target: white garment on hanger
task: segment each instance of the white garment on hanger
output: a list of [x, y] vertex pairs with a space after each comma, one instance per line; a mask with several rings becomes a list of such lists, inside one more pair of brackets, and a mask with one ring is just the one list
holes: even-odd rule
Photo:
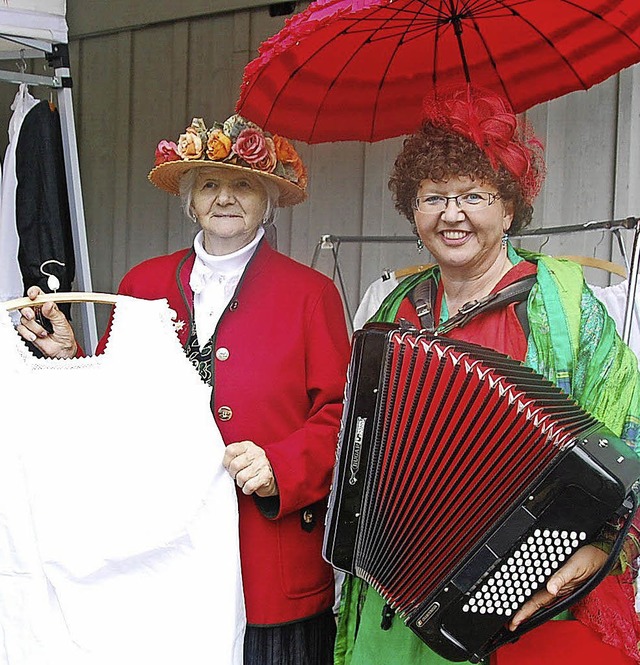
[[15, 152], [22, 123], [27, 114], [39, 101], [30, 94], [26, 84], [22, 82], [11, 106], [13, 113], [8, 127], [9, 142], [5, 154], [3, 165], [3, 175], [0, 186], [0, 302], [22, 296], [24, 292], [24, 286], [18, 260], [19, 239], [16, 224], [16, 215], [15, 204], [17, 183], [15, 169], [16, 156]]
[[[619, 283], [605, 287], [590, 286], [595, 295], [605, 306], [609, 314], [616, 324], [616, 329], [621, 338], [623, 335], [628, 289], [628, 278]], [[639, 359], [640, 357], [640, 327], [639, 323], [640, 301], [640, 290], [636, 290], [636, 300], [632, 314], [629, 345]]]
[[[590, 286], [597, 298], [601, 300], [605, 306], [609, 314], [615, 323], [618, 334], [622, 337], [624, 330], [624, 322], [626, 310], [628, 293], [628, 278], [619, 283], [605, 287]], [[636, 297], [632, 314], [630, 333], [630, 338], [628, 344], [640, 360], [640, 324], [639, 320], [640, 304], [640, 291], [636, 289]], [[637, 612], [640, 612], [640, 593], [636, 593], [635, 606]]]
[[393, 272], [376, 280], [370, 284], [366, 290], [353, 318], [354, 331], [362, 328], [371, 316], [375, 314], [385, 297], [399, 284], [399, 280], [395, 276]]
[[0, 381], [3, 385], [3, 434], [0, 444], [0, 659], [1, 665], [173, 665], [177, 663], [241, 665], [245, 620], [239, 557], [237, 502], [234, 483], [221, 464], [225, 446], [209, 409], [210, 388], [204, 384], [183, 352], [171, 321], [173, 314], [165, 300], [147, 301], [119, 296], [105, 354], [70, 360], [39, 360], [32, 356], [13, 328], [7, 313], [0, 310]]

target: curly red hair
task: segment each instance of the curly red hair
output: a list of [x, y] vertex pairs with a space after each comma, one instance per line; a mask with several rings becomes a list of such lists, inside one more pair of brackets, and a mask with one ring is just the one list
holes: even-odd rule
[[513, 205], [514, 217], [510, 233], [515, 234], [531, 221], [533, 211], [532, 202], [541, 187], [545, 172], [542, 146], [525, 122], [517, 118], [506, 101], [492, 93], [478, 91], [469, 87], [425, 101], [425, 121], [417, 132], [405, 139], [402, 150], [396, 159], [389, 183], [397, 209], [413, 223], [413, 202], [422, 181], [428, 179], [441, 182], [457, 176], [466, 176], [480, 183], [494, 186], [505, 203]]

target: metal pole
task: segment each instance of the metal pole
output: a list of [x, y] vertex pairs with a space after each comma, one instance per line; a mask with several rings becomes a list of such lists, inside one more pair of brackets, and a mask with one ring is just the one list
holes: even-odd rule
[[[55, 75], [64, 85], [58, 92], [57, 97], [61, 126], [64, 159], [76, 264], [76, 277], [81, 291], [89, 292], [93, 290], [92, 285], [85, 223], [78, 154], [69, 71], [67, 44], [56, 44], [53, 48], [53, 55], [49, 61], [55, 69]], [[94, 303], [88, 302], [82, 304], [82, 327], [85, 346], [92, 351], [96, 348], [98, 339]]]
[[[615, 229], [619, 228], [628, 229], [636, 229], [640, 223], [640, 219], [634, 216], [615, 220], [589, 221], [582, 224], [543, 228], [526, 229], [510, 238], [532, 237], [590, 231]], [[370, 236], [366, 235], [360, 236], [337, 236], [329, 234], [321, 235], [320, 244], [324, 244], [324, 248], [329, 248], [332, 243], [367, 243], [371, 242], [384, 243], [416, 242], [416, 235], [402, 236]]]
[[344, 299], [345, 307], [348, 317], [349, 323], [351, 327], [351, 330], [353, 330], [353, 319], [349, 305], [347, 294], [347, 292], [340, 267], [338, 259], [339, 243], [335, 243], [332, 250], [333, 251], [335, 271], [338, 277], [339, 283], [342, 293]]
[[618, 247], [624, 263], [624, 265], [628, 273], [630, 268], [629, 261], [624, 243], [621, 236], [620, 229], [618, 228], [613, 230], [613, 233], [617, 241]]
[[631, 262], [628, 277], [628, 289], [624, 320], [623, 333], [623, 340], [628, 346], [630, 343], [631, 331], [633, 320], [633, 316], [635, 309], [636, 296], [638, 277], [640, 266], [640, 227], [636, 226], [633, 240]]

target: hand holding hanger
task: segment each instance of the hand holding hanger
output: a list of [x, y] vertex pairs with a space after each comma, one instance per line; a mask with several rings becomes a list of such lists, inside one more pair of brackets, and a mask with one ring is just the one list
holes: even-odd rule
[[[34, 344], [47, 358], [74, 358], [78, 351], [78, 346], [72, 326], [64, 315], [53, 301], [49, 300], [42, 304], [40, 311], [43, 316], [51, 322], [52, 332], [47, 331], [38, 321], [34, 307], [22, 307], [20, 322], [16, 328], [17, 332], [26, 340]], [[29, 287], [27, 292], [28, 300], [35, 301], [40, 295], [40, 301], [47, 296], [38, 286]]]

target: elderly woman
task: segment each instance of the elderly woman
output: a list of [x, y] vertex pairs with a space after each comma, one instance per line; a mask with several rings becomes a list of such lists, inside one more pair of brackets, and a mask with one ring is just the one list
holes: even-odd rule
[[[496, 350], [522, 361], [555, 383], [635, 448], [637, 444], [639, 378], [636, 359], [615, 333], [614, 325], [586, 285], [579, 265], [514, 249], [508, 239], [531, 221], [533, 200], [542, 183], [544, 172], [541, 146], [501, 98], [469, 89], [450, 93], [425, 105], [426, 117], [421, 129], [405, 140], [389, 181], [397, 209], [411, 222], [420, 249], [426, 246], [437, 265], [404, 281], [385, 299], [373, 320], [392, 322], [404, 319], [419, 327]], [[637, 527], [632, 528], [615, 572], [559, 621], [550, 621], [493, 654], [492, 663], [640, 663], [638, 645], [640, 631], [633, 605], [632, 566], [637, 554]], [[336, 653], [336, 664], [367, 665], [395, 663], [428, 665], [447, 662], [421, 642], [373, 589], [360, 580], [348, 577], [344, 584]], [[617, 524], [610, 524], [597, 542], [581, 547], [509, 621], [512, 630], [539, 609], [581, 584], [604, 565]], [[510, 285], [521, 287], [529, 282], [522, 304], [502, 295], [511, 293]], [[492, 299], [492, 306], [480, 306], [470, 315], [462, 305], [475, 301], [486, 304]]]
[[[179, 339], [202, 379], [212, 387], [211, 411], [227, 446], [223, 463], [238, 487], [241, 563], [247, 618], [244, 662], [249, 665], [324, 665], [332, 661], [335, 627], [333, 615], [334, 579], [331, 567], [321, 557], [325, 505], [335, 453], [349, 348], [342, 302], [333, 283], [321, 274], [273, 250], [265, 240], [264, 225], [272, 223], [278, 207], [294, 205], [305, 199], [306, 172], [293, 146], [283, 138], [269, 135], [237, 115], [209, 129], [197, 118], [176, 143], [161, 141], [156, 152], [156, 164], [148, 176], [152, 183], [171, 194], [181, 196], [187, 216], [200, 227], [191, 248], [143, 262], [124, 276], [118, 293], [146, 299], [166, 298], [177, 314]], [[41, 309], [54, 326], [49, 334], [38, 324], [31, 307], [23, 310], [19, 332], [49, 356], [73, 357], [78, 351], [71, 327], [52, 302]], [[100, 342], [97, 352], [103, 351], [109, 333]]]

